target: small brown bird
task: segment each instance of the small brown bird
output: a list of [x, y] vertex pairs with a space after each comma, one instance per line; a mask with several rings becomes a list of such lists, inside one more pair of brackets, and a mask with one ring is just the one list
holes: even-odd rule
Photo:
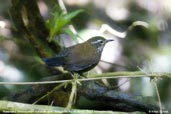
[[43, 60], [47, 65], [52, 67], [57, 66], [63, 66], [65, 70], [72, 72], [83, 73], [90, 70], [96, 66], [100, 60], [101, 56], [101, 54], [106, 43], [114, 40], [107, 40], [102, 37], [98, 36], [90, 39], [83, 43], [78, 44], [70, 47], [66, 48], [60, 52], [59, 53], [56, 57], [50, 58], [43, 58]]

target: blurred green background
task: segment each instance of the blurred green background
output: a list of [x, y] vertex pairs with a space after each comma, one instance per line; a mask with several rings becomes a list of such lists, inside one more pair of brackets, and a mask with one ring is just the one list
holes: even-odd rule
[[[118, 31], [121, 32], [127, 31], [127, 36], [124, 38], [119, 38], [109, 32], [105, 32], [105, 36], [110, 39], [115, 39], [115, 43], [106, 46], [101, 59], [114, 64], [102, 62], [96, 67], [96, 73], [120, 71], [136, 71], [141, 69], [145, 72], [149, 73], [154, 72], [167, 72], [171, 73], [171, 31], [170, 33], [171, 25], [171, 0], [166, 0], [162, 1], [158, 0], [108, 0], [101, 1], [97, 0], [64, 0], [68, 12], [80, 9], [85, 9], [85, 11], [72, 20], [72, 23], [78, 32], [84, 39], [89, 37], [99, 31], [102, 24], [106, 24]], [[45, 66], [41, 61], [35, 50], [26, 38], [22, 37], [16, 33], [10, 15], [11, 0], [0, 0], [0, 81], [37, 81], [50, 75]], [[137, 95], [152, 96], [157, 102], [156, 92], [153, 84], [150, 80], [150, 78], [124, 78], [116, 80], [118, 85], [125, 83], [120, 87], [121, 91]], [[171, 79], [165, 77], [158, 79], [158, 83], [157, 83], [163, 107], [169, 110], [171, 103]], [[57, 0], [37, 0], [41, 13], [45, 21], [49, 18], [52, 8], [57, 4]], [[1, 85], [0, 88], [0, 98], [12, 93], [16, 90], [22, 88], [25, 86]], [[143, 26], [136, 26], [128, 31], [128, 27], [135, 21], [140, 21], [148, 23], [149, 27], [147, 28]], [[61, 33], [65, 46], [73, 45], [70, 36]]]

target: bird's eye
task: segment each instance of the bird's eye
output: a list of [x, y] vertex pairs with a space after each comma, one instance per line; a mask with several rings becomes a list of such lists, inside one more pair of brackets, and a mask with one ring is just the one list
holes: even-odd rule
[[99, 43], [103, 44], [103, 40], [99, 40]]

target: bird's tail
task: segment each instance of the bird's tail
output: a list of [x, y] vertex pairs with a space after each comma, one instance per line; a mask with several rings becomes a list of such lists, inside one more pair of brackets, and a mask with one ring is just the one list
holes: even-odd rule
[[56, 57], [52, 58], [42, 58], [42, 59], [47, 65], [52, 67], [57, 66], [61, 66], [63, 64], [63, 60], [60, 56], [60, 59], [59, 57]]

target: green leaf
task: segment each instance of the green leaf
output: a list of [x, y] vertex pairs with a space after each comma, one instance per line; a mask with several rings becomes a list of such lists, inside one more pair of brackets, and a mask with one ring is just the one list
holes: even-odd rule
[[68, 22], [72, 21], [70, 20], [79, 14], [80, 13], [84, 11], [85, 10], [79, 9], [81, 10], [77, 10], [70, 13], [64, 16], [64, 22], [63, 20], [64, 24], [70, 23]]
[[59, 35], [64, 27], [71, 22], [71, 19], [78, 15], [80, 13], [84, 11], [85, 10], [80, 9], [82, 10], [77, 10], [70, 13], [66, 14], [62, 11], [57, 11], [59, 10], [58, 8], [56, 12], [52, 13], [52, 18], [48, 20], [47, 19], [46, 25], [47, 27], [50, 31], [50, 36], [48, 40], [51, 41], [55, 36]]

